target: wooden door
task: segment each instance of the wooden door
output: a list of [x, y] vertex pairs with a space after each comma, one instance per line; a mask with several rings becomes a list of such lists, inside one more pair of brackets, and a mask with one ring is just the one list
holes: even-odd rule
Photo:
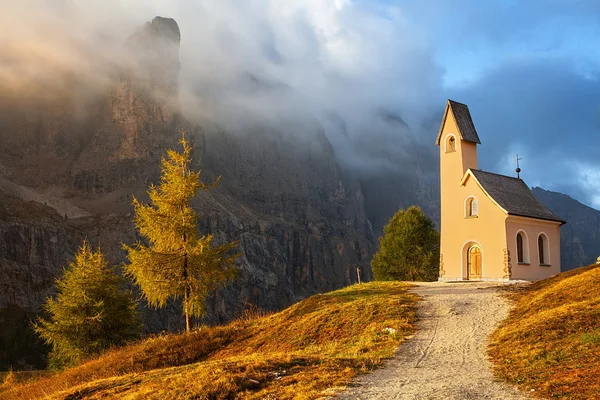
[[478, 246], [474, 245], [469, 248], [468, 255], [468, 279], [481, 279], [482, 275], [482, 257], [481, 250]]

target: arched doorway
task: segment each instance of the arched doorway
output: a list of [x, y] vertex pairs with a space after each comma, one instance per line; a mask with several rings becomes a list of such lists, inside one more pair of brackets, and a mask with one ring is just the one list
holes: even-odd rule
[[471, 245], [468, 250], [467, 255], [467, 280], [476, 279], [482, 279], [482, 255], [481, 248], [477, 245]]

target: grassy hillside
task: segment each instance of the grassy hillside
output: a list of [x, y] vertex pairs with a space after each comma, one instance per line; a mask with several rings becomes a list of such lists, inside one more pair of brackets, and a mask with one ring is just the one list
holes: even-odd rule
[[496, 372], [509, 381], [520, 385], [529, 390], [534, 389], [536, 394], [543, 397], [577, 399], [600, 399], [600, 265], [592, 265], [564, 273], [548, 279], [534, 283], [525, 289], [513, 294], [516, 301], [516, 307], [491, 338], [490, 354], [495, 363]]
[[379, 282], [353, 286], [326, 294], [313, 296], [278, 313], [241, 319], [224, 326], [199, 329], [188, 334], [157, 336], [127, 347], [111, 351], [96, 359], [61, 373], [29, 383], [17, 384], [11, 383], [0, 386], [0, 399], [36, 399], [40, 398], [71, 399], [127, 398], [132, 399], [232, 399], [287, 398], [310, 399], [322, 396], [324, 391], [331, 387], [347, 384], [353, 376], [378, 366], [384, 358], [392, 356], [400, 343], [414, 330], [416, 296], [406, 292], [408, 285], [392, 282]]

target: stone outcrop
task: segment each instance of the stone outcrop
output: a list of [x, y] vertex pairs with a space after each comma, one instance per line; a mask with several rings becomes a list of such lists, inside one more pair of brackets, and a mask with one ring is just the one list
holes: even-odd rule
[[110, 110], [110, 121], [120, 127], [122, 131], [120, 147], [110, 156], [117, 159], [139, 159], [147, 156], [147, 139], [152, 136], [152, 130], [159, 126], [168, 126], [174, 118], [174, 113], [178, 108], [178, 82], [180, 69], [179, 50], [181, 36], [178, 25], [173, 19], [158, 17], [145, 24], [141, 30], [130, 37], [127, 43], [128, 50], [126, 63], [129, 67], [118, 74], [118, 83], [111, 91], [109, 96]]

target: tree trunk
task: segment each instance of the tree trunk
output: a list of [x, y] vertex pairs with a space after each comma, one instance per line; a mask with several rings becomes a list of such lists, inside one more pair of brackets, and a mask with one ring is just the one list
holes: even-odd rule
[[186, 332], [190, 332], [190, 322], [189, 307], [188, 303], [189, 295], [189, 289], [186, 284], [186, 287], [184, 293], [184, 309], [186, 328]]
[[190, 332], [190, 315], [189, 310], [190, 308], [189, 301], [191, 293], [190, 292], [190, 288], [188, 282], [188, 261], [187, 256], [185, 254], [184, 259], [183, 278], [185, 287], [184, 292], [184, 310], [186, 325], [186, 332]]
[[[190, 288], [188, 282], [188, 258], [187, 253], [184, 253], [183, 272], [183, 279], [185, 288], [184, 291], [184, 310], [186, 326], [186, 332], [190, 332], [190, 321], [189, 308]], [[183, 239], [184, 245], [187, 241], [187, 236], [184, 232]]]

